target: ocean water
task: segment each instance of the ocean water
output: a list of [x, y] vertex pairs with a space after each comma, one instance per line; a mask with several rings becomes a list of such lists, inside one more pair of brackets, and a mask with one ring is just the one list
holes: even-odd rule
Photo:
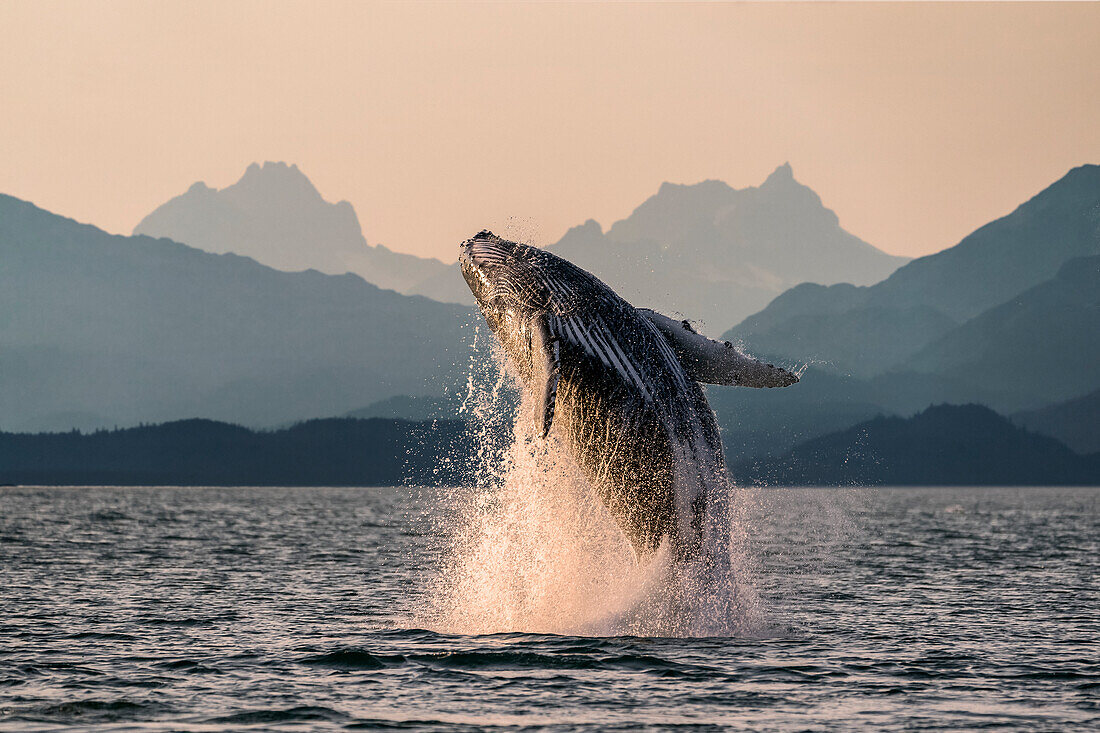
[[773, 489], [739, 492], [736, 605], [741, 621], [724, 635], [680, 638], [658, 635], [660, 623], [630, 610], [662, 583], [634, 566], [597, 511], [567, 496], [528, 508], [496, 492], [397, 488], [0, 488], [0, 730], [320, 730], [333, 729], [524, 730], [823, 730], [974, 729], [1097, 730], [1100, 724], [1100, 489]]

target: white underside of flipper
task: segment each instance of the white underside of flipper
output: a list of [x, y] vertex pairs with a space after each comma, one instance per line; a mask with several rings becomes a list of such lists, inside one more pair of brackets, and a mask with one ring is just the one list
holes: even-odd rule
[[551, 429], [556, 407], [557, 390], [560, 376], [560, 340], [551, 333], [545, 314], [535, 318], [531, 328], [531, 349], [535, 378], [536, 407], [535, 422], [537, 431], [540, 437], [545, 439]]

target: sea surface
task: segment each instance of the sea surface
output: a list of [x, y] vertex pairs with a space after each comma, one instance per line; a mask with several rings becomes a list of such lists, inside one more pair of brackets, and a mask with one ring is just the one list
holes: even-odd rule
[[[1100, 718], [1100, 489], [989, 488], [758, 490], [745, 498], [746, 578], [758, 600], [743, 632], [713, 639], [545, 633], [547, 623], [518, 615], [495, 617], [485, 633], [456, 633], [439, 609], [456, 545], [455, 497], [411, 488], [0, 488], [0, 730], [636, 730], [862, 730], [962, 729], [1099, 730]], [[523, 563], [500, 566], [513, 592], [532, 593]], [[559, 587], [563, 605], [601, 604], [589, 589], [578, 599]], [[478, 611], [462, 619], [466, 629], [478, 627]]]

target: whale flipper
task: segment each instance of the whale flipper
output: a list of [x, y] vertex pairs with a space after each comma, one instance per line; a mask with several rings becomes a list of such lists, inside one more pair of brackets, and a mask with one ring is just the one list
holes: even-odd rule
[[799, 381], [798, 376], [788, 370], [765, 363], [742, 354], [729, 342], [721, 342], [710, 339], [696, 332], [687, 321], [680, 321], [670, 318], [650, 309], [636, 308], [638, 312], [656, 327], [675, 351], [687, 375], [696, 381], [711, 384], [760, 388], [765, 387], [786, 387]]
[[536, 402], [535, 423], [541, 438], [545, 439], [551, 427], [555, 411], [557, 389], [560, 373], [560, 343], [557, 337], [551, 332], [546, 315], [542, 314], [532, 319], [531, 334], [533, 362], [536, 388], [535, 392], [536, 396], [541, 395], [541, 400]]

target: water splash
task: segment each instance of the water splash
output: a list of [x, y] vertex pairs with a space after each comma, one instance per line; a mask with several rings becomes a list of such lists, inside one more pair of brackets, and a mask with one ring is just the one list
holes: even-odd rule
[[466, 634], [517, 632], [583, 635], [696, 636], [756, 635], [763, 627], [761, 604], [754, 587], [744, 517], [754, 497], [748, 490], [733, 488], [727, 476], [712, 477], [716, 494], [730, 499], [713, 503], [706, 520], [709, 538], [698, 559], [689, 563], [674, 563], [666, 543], [652, 558], [636, 559], [631, 546], [574, 461], [555, 437], [542, 441], [534, 435], [533, 398], [523, 394], [498, 347], [491, 361], [472, 362], [467, 394], [462, 407], [479, 439], [475, 485], [444, 492], [434, 509], [435, 530], [449, 542], [441, 555], [441, 570], [429, 593], [430, 602], [417, 623], [442, 632]]

